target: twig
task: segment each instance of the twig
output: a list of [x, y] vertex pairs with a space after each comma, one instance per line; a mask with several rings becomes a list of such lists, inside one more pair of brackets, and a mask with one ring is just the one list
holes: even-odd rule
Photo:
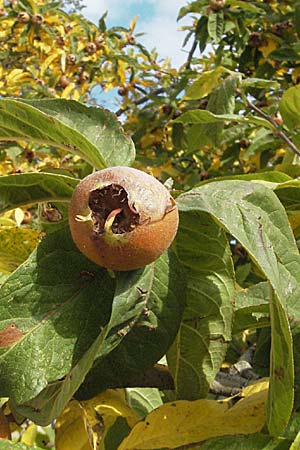
[[247, 99], [247, 102], [251, 109], [255, 111], [262, 117], [272, 124], [276, 130], [276, 135], [282, 140], [291, 148], [293, 152], [299, 156], [300, 156], [300, 152], [298, 148], [295, 145], [282, 130], [279, 130], [279, 126], [274, 119], [267, 114], [262, 111], [262, 110]]
[[[139, 99], [132, 102], [135, 106], [138, 106], [148, 101], [152, 96], [156, 96], [162, 93], [164, 93], [166, 92], [166, 88], [159, 88], [155, 90], [150, 92], [150, 93]], [[124, 108], [121, 108], [115, 113], [117, 117], [118, 116], [122, 115], [125, 112], [131, 108], [131, 105], [128, 106]], [[169, 86], [172, 87], [172, 86], [173, 85]]]
[[197, 43], [198, 43], [197, 37], [195, 37], [193, 44], [188, 55], [187, 60], [185, 64], [185, 68], [188, 69], [190, 68], [192, 59], [195, 51], [197, 47]]

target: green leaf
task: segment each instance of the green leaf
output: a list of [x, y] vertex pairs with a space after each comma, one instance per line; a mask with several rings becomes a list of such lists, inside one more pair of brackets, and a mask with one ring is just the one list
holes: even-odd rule
[[183, 99], [189, 100], [193, 100], [200, 99], [211, 93], [213, 89], [214, 89], [219, 85], [222, 74], [228, 70], [220, 65], [215, 69], [210, 71], [204, 72], [200, 75], [197, 78], [191, 85], [187, 87], [186, 93]]
[[287, 211], [290, 212], [296, 211], [300, 209], [300, 184], [299, 180], [288, 180], [290, 181], [283, 182], [274, 186], [274, 191], [281, 202], [284, 206]]
[[255, 124], [263, 126], [269, 128], [273, 130], [273, 126], [268, 122], [264, 119], [256, 117], [250, 115], [246, 116], [235, 114], [215, 114], [207, 110], [200, 110], [191, 110], [183, 114], [179, 117], [173, 121], [174, 123], [193, 124], [210, 124], [221, 123], [225, 121], [242, 123]]
[[285, 91], [279, 104], [279, 109], [282, 117], [286, 126], [292, 130], [300, 126], [300, 85], [297, 85], [290, 88]]
[[207, 440], [205, 443], [198, 447], [193, 447], [193, 450], [225, 450], [227, 449], [234, 450], [290, 450], [291, 440], [282, 438], [273, 438], [265, 434], [257, 433], [248, 435], [244, 436], [225, 437], [212, 439]]
[[243, 155], [243, 159], [247, 159], [254, 155], [262, 152], [266, 150], [270, 150], [275, 147], [278, 148], [278, 143], [279, 139], [274, 137], [272, 130], [264, 128], [259, 128], [256, 132], [250, 144], [245, 151]]
[[42, 202], [68, 202], [72, 195], [74, 189], [80, 180], [65, 175], [50, 173], [33, 173], [29, 172], [24, 174], [14, 174], [0, 177], [0, 213], [22, 206], [26, 206], [32, 204]]
[[49, 235], [41, 242], [30, 258], [11, 275], [0, 288], [0, 396], [7, 396], [19, 404], [27, 402], [41, 392], [48, 384], [65, 376], [83, 356], [95, 340], [109, 319], [114, 288], [114, 283], [105, 270], [86, 259], [76, 248], [68, 231], [64, 230]]
[[8, 227], [6, 228], [0, 228], [0, 272], [7, 274], [13, 271], [27, 259], [38, 243], [39, 239], [39, 232], [33, 229], [16, 227]]
[[278, 89], [280, 85], [279, 83], [273, 80], [270, 80], [258, 78], [248, 78], [241, 80], [241, 87], [244, 88], [250, 87], [253, 88], [263, 89], [267, 88], [269, 89], [271, 88]]
[[104, 109], [93, 107], [89, 107], [75, 101], [62, 99], [38, 100], [25, 101], [6, 99], [0, 99], [0, 140], [20, 140], [50, 145], [78, 155], [94, 167], [98, 169], [116, 165], [129, 165], [133, 162], [135, 153], [133, 142], [123, 132], [114, 114]]
[[208, 22], [207, 27], [209, 36], [210, 36], [215, 43], [219, 43], [222, 38], [224, 31], [224, 14], [223, 10], [220, 10], [215, 12], [211, 10], [208, 16]]
[[229, 245], [224, 231], [213, 221], [209, 215], [197, 210], [193, 211], [181, 211], [180, 216], [180, 224], [175, 244], [178, 257], [187, 269], [188, 278], [187, 293], [187, 304], [181, 326], [175, 342], [167, 354], [169, 366], [174, 379], [177, 398], [192, 400], [206, 396], [210, 384], [214, 379], [224, 359], [231, 336], [232, 317], [233, 311], [231, 302], [234, 295], [234, 278], [233, 267]]
[[71, 399], [83, 381], [86, 375], [91, 368], [94, 360], [104, 339], [105, 331], [105, 327], [97, 338], [86, 352], [72, 368], [63, 380], [52, 382], [33, 399], [23, 404], [17, 404], [10, 398], [10, 406], [14, 415], [18, 414], [30, 419], [40, 425], [47, 425], [60, 415], [67, 404]]
[[293, 389], [294, 383], [294, 371], [293, 356], [290, 349], [293, 347], [292, 337], [289, 328], [288, 319], [283, 305], [275, 295], [271, 293], [270, 309], [271, 327], [271, 340], [270, 371], [271, 381], [269, 391], [267, 407], [267, 423], [269, 432], [272, 436], [276, 436], [280, 435], [286, 426], [291, 414], [294, 398], [294, 393]]
[[157, 388], [127, 388], [126, 391], [127, 400], [129, 405], [141, 418], [145, 417], [149, 413], [163, 404], [160, 392]]
[[300, 2], [296, 3], [295, 8], [294, 22], [295, 24], [295, 30], [297, 34], [298, 38], [300, 38]]
[[237, 292], [235, 298], [234, 317], [233, 334], [246, 330], [256, 329], [261, 327], [270, 326], [269, 309], [269, 282], [262, 282]]
[[154, 262], [142, 269], [118, 274], [116, 292], [113, 304], [113, 309], [107, 333], [106, 338], [93, 368], [87, 376], [76, 397], [80, 399], [89, 398], [110, 387], [136, 386], [136, 382], [140, 379], [146, 369], [151, 368], [166, 352], [175, 338], [181, 321], [186, 297], [186, 282], [184, 269], [173, 252], [169, 251]]
[[40, 447], [35, 447], [37, 446], [31, 447], [33, 446], [28, 446], [22, 443], [17, 443], [7, 440], [0, 440], [0, 450], [44, 450]]
[[268, 172], [262, 172], [245, 174], [237, 175], [229, 175], [231, 176], [213, 178], [203, 181], [197, 185], [198, 186], [211, 183], [212, 182], [221, 181], [236, 180], [240, 180], [257, 182], [261, 181], [269, 183], [276, 188], [280, 186], [284, 183], [288, 181], [292, 181], [290, 176], [284, 173], [275, 171]]
[[242, 9], [243, 10], [255, 13], [256, 14], [265, 14], [265, 13], [264, 9], [260, 8], [253, 4], [246, 1], [238, 0], [227, 0], [226, 2], [226, 6], [227, 6], [231, 5]]
[[[283, 338], [282, 344], [274, 336], [272, 342], [270, 380], [270, 392], [268, 412], [268, 425], [271, 433], [280, 434], [284, 429], [289, 419], [293, 404], [293, 363], [292, 342], [287, 317], [287, 311], [291, 322], [298, 324], [299, 312], [299, 294], [300, 262], [299, 253], [283, 207], [273, 192], [261, 184], [241, 181], [222, 181], [204, 185], [178, 197], [177, 202], [181, 212], [207, 212], [212, 215], [214, 219], [239, 241], [268, 280], [274, 291], [270, 308], [272, 335], [281, 331]], [[275, 414], [279, 404], [281, 408], [281, 416]]]

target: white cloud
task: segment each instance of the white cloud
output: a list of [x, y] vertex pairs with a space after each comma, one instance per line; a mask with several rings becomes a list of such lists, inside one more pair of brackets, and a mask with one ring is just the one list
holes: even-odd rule
[[178, 23], [176, 20], [180, 8], [185, 4], [184, 0], [125, 0], [93, 0], [85, 0], [84, 4], [88, 7], [83, 10], [83, 14], [95, 23], [107, 9], [109, 16], [109, 23], [115, 25], [128, 24], [131, 18], [130, 11], [133, 10], [138, 11], [139, 19], [137, 25], [136, 32], [145, 32], [145, 36], [140, 38], [141, 42], [150, 50], [156, 48], [161, 57], [169, 57], [174, 66], [179, 66], [186, 61], [188, 48], [184, 51], [180, 50], [186, 33], [177, 30], [184, 24], [183, 20]]

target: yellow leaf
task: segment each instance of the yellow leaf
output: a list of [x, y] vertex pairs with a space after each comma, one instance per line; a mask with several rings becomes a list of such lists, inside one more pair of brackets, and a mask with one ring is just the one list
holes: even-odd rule
[[259, 47], [259, 49], [262, 53], [265, 59], [266, 58], [267, 58], [269, 54], [277, 48], [279, 44], [275, 41], [271, 39], [268, 39], [267, 44], [263, 46]]
[[79, 402], [74, 400], [70, 402], [61, 415], [57, 420], [55, 428], [55, 436], [56, 434], [55, 443], [56, 450], [93, 450], [90, 444], [87, 432], [84, 421], [84, 412]]
[[29, 446], [33, 446], [35, 442], [37, 435], [37, 425], [33, 424], [30, 424], [23, 434], [21, 438], [21, 442]]
[[61, 98], [70, 98], [71, 91], [72, 92], [75, 88], [76, 84], [72, 82], [72, 83], [69, 84], [63, 91], [61, 95]]
[[36, 246], [39, 240], [39, 232], [33, 229], [16, 227], [10, 227], [4, 228], [4, 227], [0, 229], [0, 271], [6, 274], [8, 274], [17, 268], [20, 264], [24, 262]]
[[122, 61], [118, 61], [118, 65], [117, 72], [120, 80], [120, 84], [123, 85], [127, 84], [126, 83], [126, 76], [125, 63]]
[[36, 0], [27, 0], [31, 7], [32, 11], [33, 14], [37, 14], [38, 12], [38, 8]]
[[131, 21], [129, 27], [130, 30], [133, 31], [136, 25], [137, 19], [138, 21], [139, 16], [135, 16]]
[[79, 402], [74, 400], [70, 402], [57, 421], [56, 428], [56, 450], [105, 450], [104, 442], [109, 430], [115, 423], [118, 418], [122, 418], [126, 420], [129, 430], [138, 422], [139, 418], [133, 410], [127, 405], [124, 390], [107, 390], [107, 391], [87, 401]]
[[241, 395], [241, 399], [231, 407], [233, 397], [223, 401], [206, 400], [188, 401], [178, 401], [164, 404], [149, 414], [146, 418], [135, 425], [131, 432], [123, 441], [117, 450], [144, 450], [166, 448], [170, 449], [194, 443], [199, 443], [208, 439], [220, 436], [242, 434], [249, 434], [259, 432], [263, 428], [266, 418], [265, 410], [268, 390], [268, 381], [260, 380], [259, 382], [244, 389]]
[[52, 54], [47, 57], [41, 65], [40, 72], [41, 76], [42, 76], [54, 60], [60, 57], [60, 51], [54, 51], [56, 52]]

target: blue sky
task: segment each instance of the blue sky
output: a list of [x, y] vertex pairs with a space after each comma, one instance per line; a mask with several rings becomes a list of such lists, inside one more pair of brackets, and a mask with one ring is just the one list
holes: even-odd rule
[[139, 16], [136, 29], [137, 32], [144, 32], [145, 36], [139, 38], [148, 49], [156, 48], [162, 57], [169, 57], [173, 65], [177, 67], [184, 63], [187, 56], [188, 47], [184, 52], [181, 48], [185, 33], [177, 30], [188, 21], [176, 21], [179, 9], [187, 3], [183, 0], [83, 0], [86, 7], [82, 12], [87, 17], [96, 23], [101, 15], [108, 10], [108, 15], [107, 22], [109, 26], [128, 25], [131, 19], [135, 16]]

